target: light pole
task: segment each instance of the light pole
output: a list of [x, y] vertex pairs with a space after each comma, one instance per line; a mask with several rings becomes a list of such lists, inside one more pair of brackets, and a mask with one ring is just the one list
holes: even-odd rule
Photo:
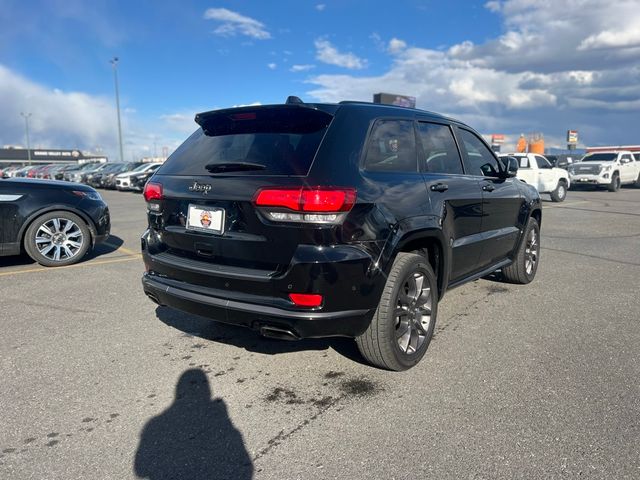
[[114, 57], [110, 61], [113, 67], [115, 87], [116, 99], [117, 114], [118, 132], [119, 144], [120, 162], [124, 162], [123, 149], [122, 139], [121, 122], [120, 114], [119, 95], [119, 90], [117, 72], [117, 64], [120, 58]]
[[28, 164], [31, 165], [31, 151], [30, 147], [29, 126], [29, 118], [30, 118], [32, 114], [28, 112], [28, 113], [21, 112], [20, 114], [25, 120], [26, 140], [27, 144], [28, 160]]

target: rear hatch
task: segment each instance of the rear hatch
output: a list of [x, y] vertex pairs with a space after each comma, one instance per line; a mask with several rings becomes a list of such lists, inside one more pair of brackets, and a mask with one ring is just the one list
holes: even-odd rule
[[[287, 194], [308, 184], [308, 174], [324, 136], [333, 118], [332, 112], [299, 105], [278, 105], [220, 110], [196, 115], [196, 121], [202, 126], [174, 152], [148, 183], [145, 197], [149, 202], [151, 227], [160, 233], [160, 247], [155, 255], [169, 263], [182, 264], [191, 269], [223, 273], [227, 272], [266, 279], [284, 272], [288, 267], [298, 244], [322, 242], [322, 235], [318, 235], [320, 225], [307, 222], [298, 222], [281, 212], [292, 212], [283, 206], [292, 196]], [[260, 191], [275, 188], [275, 195], [285, 193], [284, 204], [281, 197], [275, 201], [281, 206], [273, 208], [275, 217], [265, 216], [265, 211], [255, 204]], [[193, 282], [194, 278], [172, 269], [172, 277]]]

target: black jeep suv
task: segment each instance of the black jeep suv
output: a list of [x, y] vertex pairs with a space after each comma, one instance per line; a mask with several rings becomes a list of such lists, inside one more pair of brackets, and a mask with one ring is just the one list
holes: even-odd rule
[[141, 240], [146, 272], [142, 278], [145, 293], [155, 302], [224, 322], [248, 326], [267, 336], [288, 339], [329, 336], [354, 336], [363, 356], [374, 365], [393, 370], [409, 369], [423, 357], [433, 334], [438, 303], [447, 289], [501, 269], [505, 280], [525, 284], [534, 278], [539, 260], [540, 197], [535, 189], [515, 179], [515, 164], [502, 165], [479, 134], [462, 123], [426, 111], [367, 103], [305, 104], [294, 98], [286, 104], [235, 108], [197, 114], [195, 121], [201, 126], [169, 158], [145, 186], [149, 225]]

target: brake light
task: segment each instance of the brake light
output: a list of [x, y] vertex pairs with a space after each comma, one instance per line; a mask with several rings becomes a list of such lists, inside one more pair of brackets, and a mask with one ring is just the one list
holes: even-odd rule
[[145, 185], [143, 194], [146, 202], [150, 202], [148, 201], [155, 200], [161, 200], [163, 196], [163, 192], [162, 185], [158, 183], [153, 182], [149, 182]]
[[271, 221], [284, 222], [328, 224], [337, 224], [342, 222], [355, 203], [356, 199], [356, 190], [352, 188], [312, 187], [299, 187], [295, 188], [276, 189], [268, 188], [259, 190], [254, 201], [255, 205], [262, 208], [263, 212]]
[[163, 198], [163, 189], [162, 184], [154, 182], [146, 182], [143, 193], [145, 200], [148, 204], [148, 209], [153, 212], [160, 212], [161, 208], [161, 204], [159, 203]]
[[319, 294], [298, 294], [292, 293], [288, 295], [290, 299], [296, 306], [305, 307], [318, 307], [322, 304], [323, 296]]

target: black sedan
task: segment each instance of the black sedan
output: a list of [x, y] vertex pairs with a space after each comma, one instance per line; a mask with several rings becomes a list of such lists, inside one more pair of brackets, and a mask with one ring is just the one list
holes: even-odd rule
[[81, 260], [92, 246], [105, 240], [110, 232], [110, 218], [108, 206], [93, 188], [83, 185], [54, 181], [18, 179], [0, 179], [0, 255], [17, 255], [24, 251], [34, 260], [44, 266], [60, 266], [73, 264]]

